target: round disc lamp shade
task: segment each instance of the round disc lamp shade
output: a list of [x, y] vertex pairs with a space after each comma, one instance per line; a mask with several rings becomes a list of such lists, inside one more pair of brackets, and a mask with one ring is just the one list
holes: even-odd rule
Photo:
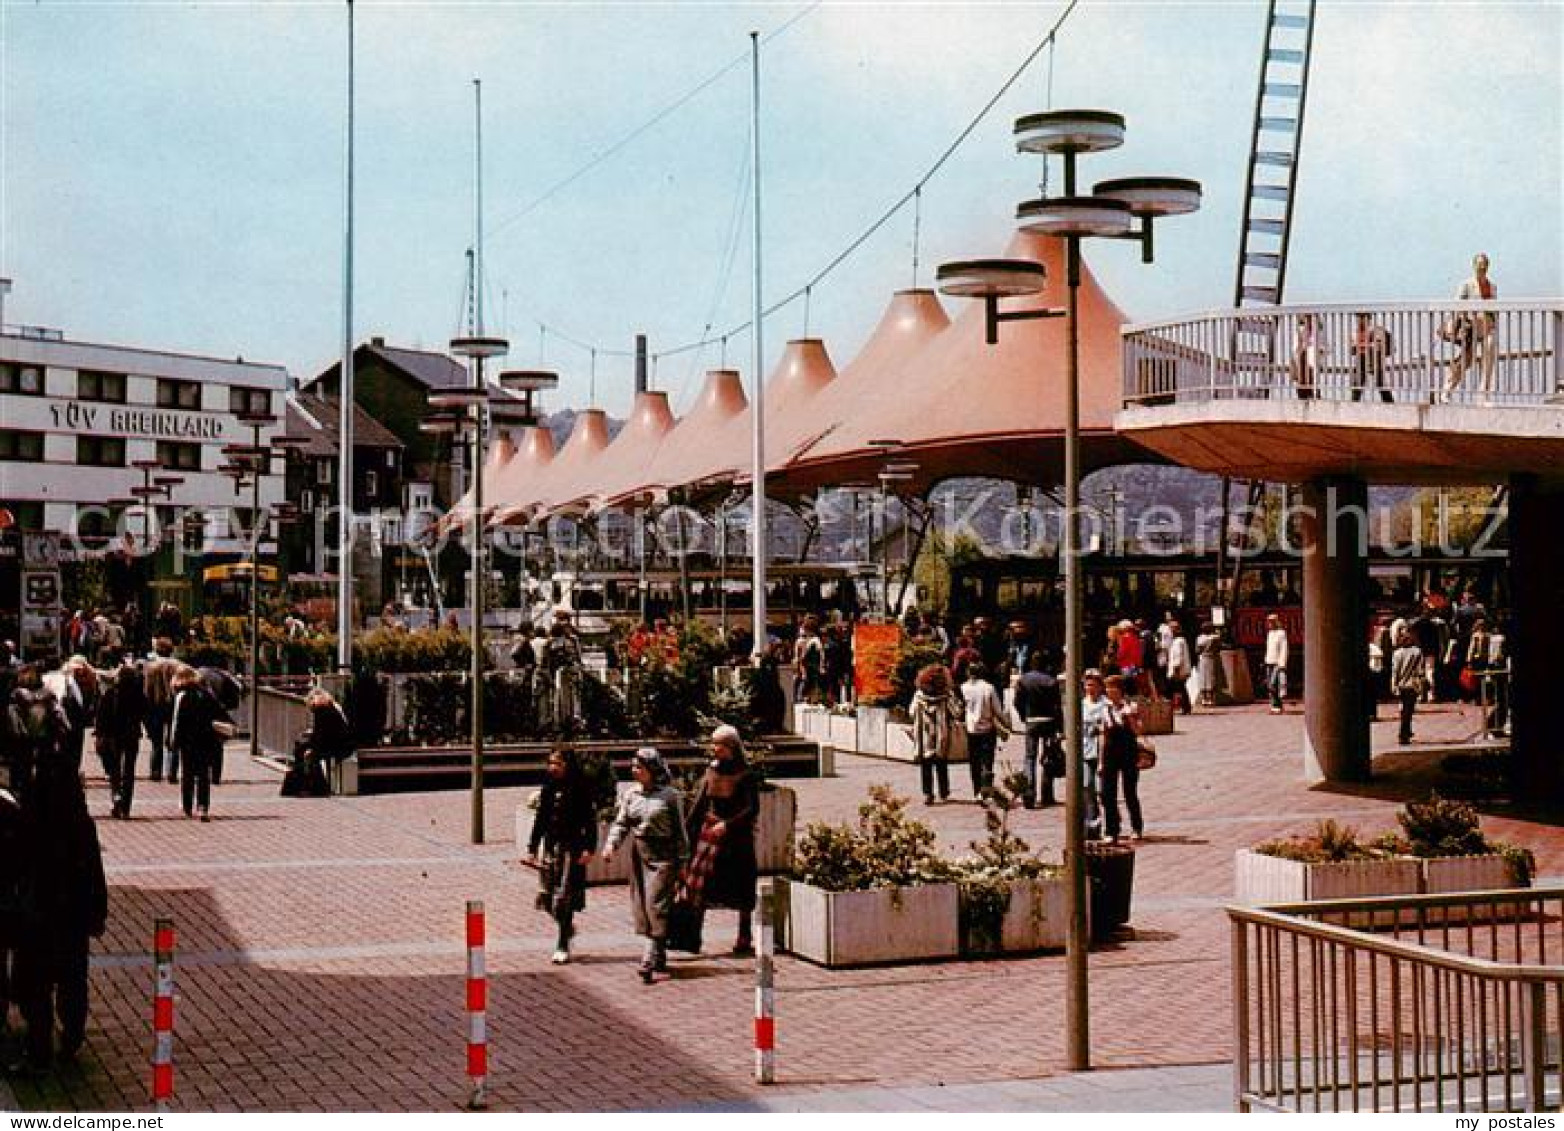
[[1114, 112], [1095, 110], [1060, 110], [1027, 115], [1016, 120], [1014, 132], [1018, 151], [1034, 153], [1075, 153], [1099, 151], [1118, 147], [1123, 143], [1125, 124], [1123, 116]]
[[1167, 177], [1134, 177], [1102, 181], [1095, 184], [1093, 192], [1096, 197], [1119, 200], [1128, 206], [1134, 215], [1161, 216], [1192, 213], [1200, 208], [1202, 197], [1201, 182], [1187, 179]]
[[1120, 200], [1094, 196], [1044, 198], [1025, 202], [1017, 208], [1018, 225], [1023, 231], [1052, 236], [1116, 236], [1128, 233], [1132, 222], [1130, 206]]
[[1035, 294], [1042, 290], [1046, 281], [1046, 270], [1043, 264], [1028, 260], [987, 259], [946, 263], [937, 268], [936, 277], [938, 288], [943, 293], [960, 297], [993, 298], [1017, 297]]

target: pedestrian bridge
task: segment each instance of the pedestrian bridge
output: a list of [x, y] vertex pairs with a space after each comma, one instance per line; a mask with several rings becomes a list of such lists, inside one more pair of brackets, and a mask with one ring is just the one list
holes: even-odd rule
[[[1124, 407], [1115, 421], [1118, 432], [1178, 463], [1217, 475], [1294, 482], [1344, 474], [1373, 482], [1418, 484], [1500, 482], [1517, 473], [1564, 478], [1564, 301], [1531, 301], [1306, 305], [1221, 311], [1124, 328]], [[1476, 329], [1468, 351], [1454, 338], [1462, 322]]]
[[1564, 567], [1564, 377], [1564, 300], [1316, 305], [1227, 310], [1123, 329], [1123, 406], [1114, 419], [1119, 434], [1182, 465], [1223, 476], [1301, 484], [1305, 638], [1310, 671], [1305, 707], [1304, 771], [1309, 780], [1358, 781], [1371, 774], [1371, 746], [1364, 695], [1367, 558], [1360, 540], [1370, 484], [1507, 484], [1512, 666], [1512, 771], [1521, 796], [1541, 804], [1564, 805], [1564, 761], [1557, 757], [1552, 717], [1559, 667], [1556, 642], [1564, 635], [1564, 602], [1558, 581]]

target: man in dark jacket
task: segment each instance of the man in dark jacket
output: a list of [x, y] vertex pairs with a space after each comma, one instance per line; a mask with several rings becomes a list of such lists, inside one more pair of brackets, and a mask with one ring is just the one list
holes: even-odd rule
[[24, 800], [31, 788], [35, 767], [50, 758], [63, 754], [70, 728], [70, 724], [56, 696], [43, 686], [38, 670], [31, 665], [18, 672], [17, 685], [8, 702], [6, 713], [6, 758], [10, 790], [18, 800]]
[[1063, 771], [1062, 758], [1049, 756], [1058, 744], [1063, 712], [1061, 694], [1057, 679], [1049, 670], [1051, 659], [1044, 648], [1033, 649], [1028, 657], [1026, 670], [1020, 677], [1015, 690], [1014, 709], [1025, 726], [1025, 753], [1023, 767], [1027, 782], [1027, 793], [1023, 803], [1028, 809], [1037, 807], [1037, 785], [1039, 757], [1043, 764], [1043, 783], [1041, 805], [1055, 805], [1054, 780], [1061, 774], [1049, 771]]
[[99, 698], [94, 729], [97, 749], [110, 784], [112, 801], [111, 815], [116, 819], [129, 818], [135, 783], [135, 771], [142, 729], [146, 714], [146, 700], [142, 673], [126, 653], [109, 677]]
[[21, 889], [22, 922], [16, 958], [15, 990], [26, 1026], [25, 1059], [12, 1070], [32, 1074], [47, 1069], [54, 1056], [54, 1029], [57, 1016], [60, 1028], [59, 1054], [72, 1060], [84, 1041], [88, 1006], [89, 939], [102, 936], [107, 920], [107, 887], [95, 824], [89, 814], [80, 778], [58, 754], [37, 767], [33, 791], [24, 803], [21, 827], [23, 854]]

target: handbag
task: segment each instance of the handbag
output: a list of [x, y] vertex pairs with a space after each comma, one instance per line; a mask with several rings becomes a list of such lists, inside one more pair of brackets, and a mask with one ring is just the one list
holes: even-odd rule
[[218, 720], [212, 723], [213, 731], [217, 738], [224, 741], [234, 738], [238, 731], [237, 726], [230, 722]]
[[702, 947], [702, 935], [704, 915], [704, 908], [677, 896], [669, 910], [666, 940], [667, 949], [699, 955]]
[[1137, 740], [1136, 766], [1139, 771], [1146, 771], [1153, 768], [1157, 765], [1157, 750], [1153, 743], [1143, 737]]

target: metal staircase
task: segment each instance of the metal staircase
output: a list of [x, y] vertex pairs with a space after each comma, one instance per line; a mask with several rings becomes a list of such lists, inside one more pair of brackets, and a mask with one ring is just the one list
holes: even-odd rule
[[[1282, 301], [1292, 226], [1315, 17], [1315, 0], [1271, 0], [1268, 8], [1249, 159], [1233, 305], [1238, 309], [1277, 305]], [[1279, 347], [1275, 319], [1235, 319], [1231, 355], [1237, 373], [1252, 374], [1252, 395], [1264, 396], [1271, 383]], [[1224, 529], [1223, 556], [1232, 558], [1232, 576], [1224, 603], [1230, 607], [1236, 602], [1250, 526], [1247, 520], [1238, 530]], [[1248, 482], [1246, 516], [1252, 517], [1267, 487], [1259, 480]], [[1222, 500], [1225, 513], [1230, 484], [1224, 479]], [[1225, 576], [1224, 563], [1219, 563], [1219, 576]]]
[[1302, 138], [1315, 14], [1315, 0], [1270, 0], [1260, 79], [1257, 93], [1235, 285], [1234, 306], [1279, 304], [1284, 290], [1300, 149]]

